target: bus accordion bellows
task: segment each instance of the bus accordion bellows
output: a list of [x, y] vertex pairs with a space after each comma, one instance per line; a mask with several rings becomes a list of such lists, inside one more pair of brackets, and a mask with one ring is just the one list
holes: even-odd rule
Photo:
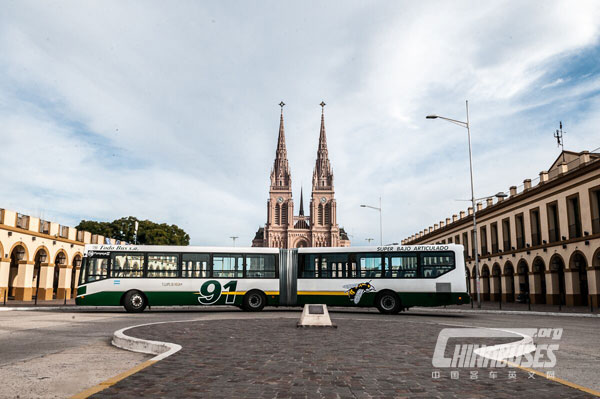
[[462, 246], [453, 244], [441, 245], [356, 247], [336, 248], [327, 247], [294, 249], [222, 247], [106, 245], [86, 245], [76, 298], [76, 305], [99, 306], [124, 306], [128, 312], [142, 312], [147, 306], [234, 305], [248, 311], [260, 311], [266, 306], [301, 306], [307, 304], [324, 304], [332, 306], [377, 307], [381, 313], [394, 314], [414, 306], [436, 306], [469, 303]]

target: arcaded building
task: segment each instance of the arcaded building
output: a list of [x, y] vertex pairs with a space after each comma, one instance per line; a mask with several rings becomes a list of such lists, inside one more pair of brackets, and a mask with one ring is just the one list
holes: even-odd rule
[[29, 301], [33, 299], [42, 300], [71, 298], [76, 289], [85, 244], [118, 243], [114, 240], [56, 223], [5, 209], [0, 209], [0, 302], [9, 299]]
[[458, 243], [465, 247], [467, 274], [472, 295], [476, 292], [474, 274], [474, 256], [477, 249], [479, 257], [480, 289], [483, 300], [514, 302], [519, 293], [528, 294], [532, 303], [576, 305], [589, 305], [589, 300], [596, 308], [600, 301], [600, 154], [596, 152], [579, 152], [563, 151], [546, 172], [542, 171], [534, 181], [526, 179], [520, 187], [510, 187], [508, 198], [495, 201], [491, 198], [477, 205], [476, 213], [478, 233], [478, 248], [473, 248], [473, 209], [445, 219], [403, 240], [402, 244]]
[[312, 192], [309, 205], [309, 215], [305, 216], [302, 190], [300, 197], [299, 213], [295, 216], [292, 192], [292, 182], [291, 173], [287, 157], [282, 103], [278, 138], [275, 159], [270, 178], [269, 198], [267, 202], [267, 221], [264, 227], [259, 228], [252, 242], [252, 247], [269, 247], [288, 248], [311, 247], [340, 247], [351, 246], [347, 235], [337, 222], [333, 172], [329, 161], [324, 118], [324, 112], [322, 112], [316, 163], [314, 168], [312, 182]]

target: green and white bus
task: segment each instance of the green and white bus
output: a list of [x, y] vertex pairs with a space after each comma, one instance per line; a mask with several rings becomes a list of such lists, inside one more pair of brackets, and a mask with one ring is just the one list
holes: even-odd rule
[[382, 313], [393, 314], [414, 306], [434, 306], [469, 303], [462, 245], [443, 245], [281, 249], [267, 248], [239, 248], [176, 246], [86, 245], [76, 300], [77, 305], [100, 306], [123, 306], [129, 312], [142, 312], [147, 306], [234, 305], [248, 311], [260, 311], [266, 306], [301, 306], [305, 304], [320, 303], [332, 306], [377, 307]]

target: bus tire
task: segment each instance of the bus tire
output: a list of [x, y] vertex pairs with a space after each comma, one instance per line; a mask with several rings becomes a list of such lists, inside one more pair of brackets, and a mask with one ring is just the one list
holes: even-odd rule
[[123, 304], [127, 312], [134, 313], [138, 313], [143, 311], [146, 307], [148, 303], [147, 299], [143, 293], [137, 290], [133, 290], [126, 293], [123, 300]]
[[402, 307], [400, 299], [397, 294], [392, 291], [387, 290], [378, 294], [375, 300], [375, 304], [379, 311], [384, 314], [396, 314], [401, 311]]
[[265, 294], [261, 291], [257, 290], [253, 290], [247, 293], [246, 293], [243, 299], [243, 309], [247, 311], [253, 312], [257, 312], [262, 310], [266, 304], [267, 300]]

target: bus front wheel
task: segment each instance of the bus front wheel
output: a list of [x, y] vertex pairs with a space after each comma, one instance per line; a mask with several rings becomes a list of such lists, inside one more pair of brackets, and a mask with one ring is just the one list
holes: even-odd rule
[[396, 314], [400, 312], [401, 308], [401, 303], [399, 298], [397, 294], [391, 291], [384, 291], [379, 294], [376, 298], [376, 305], [379, 311], [384, 314]]
[[247, 311], [257, 312], [262, 310], [266, 304], [266, 297], [260, 290], [254, 290], [249, 292], [244, 296], [243, 301], [243, 309]]
[[145, 296], [139, 291], [133, 290], [135, 291], [130, 291], [126, 293], [124, 299], [123, 303], [125, 308], [128, 312], [137, 313], [141, 312], [146, 308], [147, 304], [147, 300]]

